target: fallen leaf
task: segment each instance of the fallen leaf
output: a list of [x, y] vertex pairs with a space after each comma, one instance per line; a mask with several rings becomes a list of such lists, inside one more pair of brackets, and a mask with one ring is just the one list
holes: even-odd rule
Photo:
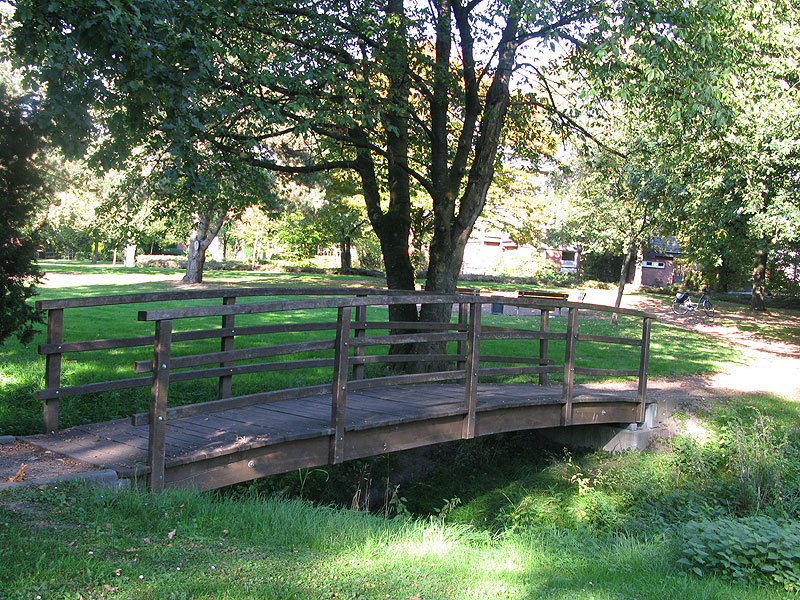
[[149, 537], [147, 537], [143, 539], [143, 542], [148, 545], [152, 542], [151, 541]]
[[109, 584], [104, 584], [103, 588], [109, 591], [114, 591], [118, 589], [119, 588], [114, 587]]
[[28, 465], [26, 464], [22, 464], [16, 474], [8, 479], [9, 482], [19, 482], [24, 480], [25, 476], [25, 471]]
[[176, 534], [177, 529], [174, 529], [167, 534], [167, 538], [170, 540], [172, 540]]
[[138, 550], [138, 548], [132, 547], [127, 549], [126, 548], [125, 552], [130, 553], [137, 552]]

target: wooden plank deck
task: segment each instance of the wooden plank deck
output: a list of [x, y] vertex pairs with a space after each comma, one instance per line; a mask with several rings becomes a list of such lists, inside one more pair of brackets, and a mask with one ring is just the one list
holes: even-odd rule
[[[330, 463], [333, 430], [331, 426], [331, 397], [329, 393], [297, 399], [274, 402], [167, 420], [165, 485], [211, 489], [267, 475]], [[463, 385], [422, 384], [418, 385], [377, 387], [348, 392], [343, 446], [345, 460], [460, 439], [465, 414]], [[122, 478], [143, 477], [147, 472], [148, 426], [132, 426], [130, 418], [74, 427], [54, 433], [26, 437], [26, 442], [97, 466], [116, 470]], [[562, 387], [506, 384], [479, 384], [474, 435], [485, 435], [507, 431], [558, 426], [562, 424]], [[622, 392], [575, 385], [572, 424], [637, 422], [639, 403], [636, 389]]]

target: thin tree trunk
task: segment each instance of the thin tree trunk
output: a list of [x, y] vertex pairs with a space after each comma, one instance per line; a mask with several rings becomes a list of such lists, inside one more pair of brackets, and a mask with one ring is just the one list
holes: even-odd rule
[[124, 267], [129, 268], [135, 267], [136, 244], [128, 243], [124, 249]]
[[112, 253], [112, 266], [116, 266], [117, 250], [116, 246], [115, 246]]
[[[206, 251], [224, 223], [226, 211], [220, 210], [216, 215], [207, 213], [200, 216], [197, 227], [192, 232], [190, 236], [187, 269], [182, 281], [184, 283], [202, 283], [204, 266], [206, 258]], [[213, 224], [211, 218], [215, 218]]]
[[252, 261], [251, 268], [255, 271], [257, 261], [257, 257], [259, 241], [260, 236], [261, 232], [261, 228], [259, 224], [256, 230], [256, 234], [254, 240]]
[[766, 275], [768, 255], [768, 250], [765, 248], [760, 248], [756, 251], [753, 272], [753, 281], [751, 301], [751, 309], [758, 311], [762, 311], [766, 310]]
[[352, 267], [351, 237], [344, 237], [340, 242], [340, 249], [341, 267], [344, 271], [344, 269], [351, 269]]
[[187, 265], [186, 272], [182, 280], [183, 283], [202, 283], [204, 265], [206, 257], [205, 253], [205, 249], [198, 239], [198, 233], [195, 229], [190, 236], [189, 243]]
[[99, 250], [99, 241], [95, 240], [93, 245], [92, 264], [97, 264], [98, 260]]
[[[618, 287], [617, 296], [615, 302], [615, 309], [620, 307], [628, 274], [636, 249], [636, 244], [630, 243], [627, 249], [626, 255], [622, 265]], [[618, 313], [614, 312], [611, 317], [611, 324], [616, 327], [618, 323]]]

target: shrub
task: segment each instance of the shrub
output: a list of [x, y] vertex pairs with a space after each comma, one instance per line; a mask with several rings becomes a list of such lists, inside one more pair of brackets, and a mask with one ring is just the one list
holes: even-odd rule
[[800, 590], [800, 522], [792, 520], [777, 520], [764, 516], [725, 518], [690, 522], [685, 529], [685, 542], [679, 562], [701, 576], [711, 572], [734, 578], [746, 578], [752, 580], [779, 584], [788, 590]]

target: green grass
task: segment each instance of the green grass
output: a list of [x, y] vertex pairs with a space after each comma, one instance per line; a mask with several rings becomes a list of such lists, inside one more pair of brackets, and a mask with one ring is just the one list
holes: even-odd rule
[[63, 484], [57, 489], [0, 492], [0, 586], [4, 599], [52, 598], [225, 599], [363, 598], [436, 599], [665, 600], [674, 598], [768, 600], [786, 597], [776, 590], [741, 585], [710, 577], [699, 578], [676, 567], [677, 544], [665, 535], [645, 539], [623, 534], [593, 537], [574, 531], [535, 527], [522, 533], [493, 536], [464, 525], [447, 524], [437, 520], [386, 520], [365, 513], [311, 506], [297, 501], [189, 493], [169, 493], [156, 496], [132, 492], [110, 493]]
[[[215, 493], [171, 492], [155, 496], [131, 490], [118, 493], [88, 489], [74, 484], [0, 491], [0, 598], [286, 599], [315, 598], [622, 600], [775, 600], [794, 597], [784, 590], [708, 574], [700, 578], [679, 565], [684, 523], [694, 518], [749, 514], [731, 452], [733, 436], [765, 436], [754, 428], [767, 416], [790, 445], [774, 445], [786, 473], [767, 513], [798, 513], [800, 441], [797, 431], [800, 403], [770, 395], [735, 397], [698, 415], [713, 434], [706, 444], [681, 436], [660, 452], [570, 453], [544, 443], [535, 432], [502, 435], [445, 445], [433, 458], [438, 466], [430, 475], [404, 485], [394, 511], [409, 516], [386, 519], [364, 512], [333, 508], [333, 487], [351, 494], [364, 469], [355, 463], [289, 474]], [[39, 427], [40, 408], [32, 397], [42, 378], [43, 364], [34, 349], [9, 342], [0, 351], [0, 431]], [[654, 324], [651, 351], [651, 377], [713, 371], [739, 356], [730, 347], [705, 336]], [[67, 320], [71, 339], [88, 339], [112, 329], [116, 335], [143, 335], [133, 306], [74, 312]], [[62, 401], [65, 420], [93, 420], [116, 411], [128, 415], [140, 400], [108, 394], [103, 397]], [[127, 377], [134, 357], [129, 350], [66, 364], [65, 377], [73, 383], [111, 372]], [[638, 360], [638, 349], [579, 343], [580, 360], [627, 369]], [[581, 333], [638, 337], [640, 325], [636, 319], [623, 319], [616, 330], [604, 318], [583, 321]], [[167, 284], [149, 283], [131, 286], [94, 286], [89, 290], [45, 288], [42, 297], [159, 290]], [[536, 355], [539, 343], [491, 342], [483, 352]], [[535, 327], [535, 322], [512, 316], [486, 316], [485, 324]], [[180, 391], [184, 399], [203, 398], [213, 391], [200, 385]], [[289, 480], [296, 491], [318, 503], [288, 498]], [[248, 273], [247, 284], [268, 280], [299, 284]], [[302, 285], [333, 280], [328, 277], [304, 276]], [[564, 331], [564, 318], [552, 318], [553, 331]], [[564, 348], [551, 341], [554, 356]], [[373, 461], [395, 461], [394, 454]]]
[[[41, 331], [30, 345], [24, 346], [11, 339], [0, 347], [0, 434], [28, 434], [38, 432], [41, 426], [41, 406], [34, 396], [44, 382], [44, 360], [37, 352], [37, 345], [45, 340]], [[651, 338], [650, 377], [675, 376], [720, 370], [726, 362], [739, 360], [739, 355], [730, 345], [700, 334], [671, 328], [655, 323]], [[153, 335], [153, 324], [137, 321], [139, 309], [173, 306], [177, 303], [153, 303], [145, 305], [126, 305], [65, 310], [64, 341]], [[62, 386], [131, 377], [134, 361], [151, 359], [152, 349], [141, 347], [107, 351], [66, 354], [62, 368]], [[90, 396], [66, 398], [61, 402], [60, 423], [62, 427], [123, 417], [148, 410], [149, 390], [144, 387]], [[220, 272], [208, 273], [207, 282], [286, 286], [337, 285], [365, 280], [346, 276]], [[327, 369], [319, 368], [234, 377], [234, 394], [326, 383], [330, 377]], [[162, 291], [175, 289], [170, 282], [151, 281], [142, 283], [118, 284], [105, 283], [66, 287], [51, 284], [40, 288], [40, 299]], [[578, 366], [637, 369], [640, 352], [636, 347], [578, 342]], [[132, 279], [137, 275], [175, 275], [178, 271], [115, 267], [48, 260], [43, 266], [51, 273], [89, 273], [123, 275]], [[174, 406], [213, 399], [216, 393], [216, 379], [204, 379], [170, 385], [170, 404]], [[607, 317], [582, 319], [580, 333], [631, 337], [637, 338], [641, 335], [639, 318], [623, 317], [618, 328], [612, 328]], [[283, 313], [238, 316], [237, 326], [282, 322], [289, 315], [294, 322], [335, 321], [335, 311], [296, 311], [290, 314]], [[237, 348], [329, 338], [332, 332], [310, 332], [238, 337], [236, 343]], [[483, 355], [538, 356], [539, 341], [516, 341], [487, 341], [482, 346]], [[538, 318], [486, 315], [483, 321], [486, 325], [538, 329]], [[174, 355], [218, 351], [219, 341], [200, 340], [174, 345]], [[175, 331], [218, 327], [218, 317], [175, 321]], [[564, 353], [564, 342], [550, 341], [550, 355], [560, 362]], [[552, 331], [566, 331], [566, 317], [551, 318]], [[386, 309], [370, 308], [368, 319], [386, 320]], [[516, 376], [505, 380], [513, 383], [537, 381], [536, 376]], [[332, 352], [314, 352], [295, 356], [299, 358], [331, 357]], [[192, 301], [193, 305], [218, 305], [220, 300]], [[368, 375], [378, 375], [380, 366], [368, 366]], [[374, 347], [369, 352], [386, 352], [386, 347]], [[561, 375], [553, 374], [550, 381], [557, 383]], [[239, 303], [264, 300], [243, 298]], [[588, 378], [579, 376], [577, 382], [585, 382]], [[372, 331], [373, 335], [386, 332]]]

